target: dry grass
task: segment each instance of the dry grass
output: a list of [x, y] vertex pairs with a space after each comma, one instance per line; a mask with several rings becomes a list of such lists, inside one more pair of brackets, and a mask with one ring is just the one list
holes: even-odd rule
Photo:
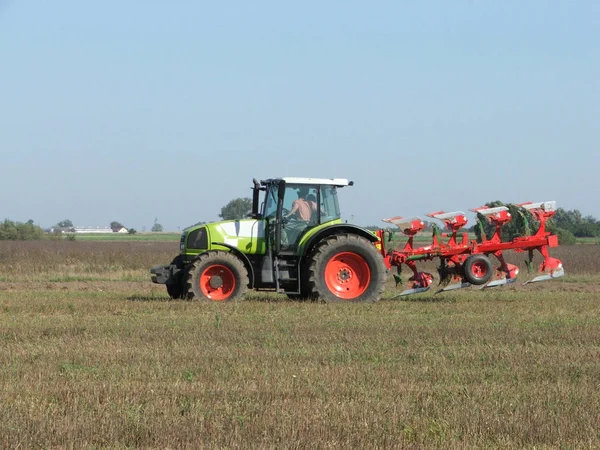
[[[579, 271], [566, 280], [516, 288], [417, 296], [404, 301], [386, 300], [371, 305], [299, 303], [276, 296], [250, 295], [248, 301], [221, 305], [167, 300], [163, 289], [146, 281], [149, 267], [171, 259], [177, 243], [61, 243], [1, 244], [0, 249], [0, 411], [0, 447], [207, 448], [597, 448], [600, 443], [600, 327], [599, 284], [595, 269], [600, 246], [558, 248], [569, 273], [575, 263]], [[74, 278], [51, 281], [62, 273]]]
[[71, 241], [47, 241], [0, 241], [0, 281], [49, 281], [53, 282], [68, 281], [88, 281], [101, 280], [124, 281], [143, 281], [149, 279], [149, 268], [156, 265], [168, 264], [178, 252], [179, 242], [139, 242], [135, 241], [119, 242]]

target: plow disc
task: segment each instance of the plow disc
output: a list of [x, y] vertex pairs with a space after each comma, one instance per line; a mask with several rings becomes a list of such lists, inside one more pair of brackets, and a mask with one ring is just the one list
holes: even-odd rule
[[[549, 256], [548, 248], [558, 246], [558, 237], [546, 230], [546, 222], [556, 212], [556, 201], [534, 203], [530, 202], [515, 205], [520, 216], [522, 211], [527, 211], [540, 223], [534, 234], [514, 238], [510, 240], [503, 240], [501, 236], [502, 227], [514, 218], [507, 206], [474, 208], [470, 210], [478, 215], [478, 224], [481, 230], [492, 225], [493, 233], [490, 238], [482, 231], [480, 240], [469, 240], [468, 233], [459, 231], [468, 223], [465, 213], [461, 211], [450, 212], [440, 211], [426, 215], [444, 223], [445, 233], [434, 224], [431, 243], [425, 246], [415, 247], [414, 237], [425, 229], [425, 223], [417, 217], [406, 220], [399, 216], [382, 220], [398, 227], [408, 239], [403, 248], [387, 252], [382, 244], [381, 251], [388, 268], [395, 267], [399, 273], [395, 277], [397, 285], [401, 283], [401, 267], [406, 266], [413, 272], [409, 280], [410, 286], [395, 296], [399, 297], [425, 292], [431, 289], [434, 278], [432, 274], [418, 270], [417, 262], [439, 259], [439, 287], [434, 294], [476, 286], [482, 289], [504, 286], [515, 283], [519, 274], [519, 267], [506, 262], [503, 255], [504, 251], [528, 252], [527, 265], [531, 272], [534, 251], [538, 251], [543, 259], [537, 275], [522, 285], [555, 279], [564, 276], [564, 270], [561, 260]], [[379, 237], [383, 243], [384, 230], [379, 230]], [[496, 267], [492, 261], [492, 257], [497, 261]]]

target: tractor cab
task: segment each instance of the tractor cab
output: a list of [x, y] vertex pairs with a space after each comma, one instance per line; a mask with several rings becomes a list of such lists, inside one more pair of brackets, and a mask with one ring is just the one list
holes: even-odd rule
[[[295, 253], [312, 233], [311, 231], [326, 224], [341, 223], [341, 218], [337, 194], [337, 189], [346, 186], [352, 186], [352, 182], [345, 179], [287, 178], [281, 178], [264, 180], [259, 183], [254, 179], [253, 217], [265, 220], [271, 246], [275, 253]], [[264, 191], [264, 195], [259, 194]]]

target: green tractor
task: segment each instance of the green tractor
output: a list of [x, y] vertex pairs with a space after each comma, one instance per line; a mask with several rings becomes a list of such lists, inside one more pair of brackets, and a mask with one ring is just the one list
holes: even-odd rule
[[364, 228], [342, 222], [337, 196], [338, 188], [354, 185], [345, 179], [295, 178], [285, 177], [253, 182], [253, 195], [252, 212], [247, 219], [222, 221], [192, 227], [184, 231], [180, 240], [180, 254], [168, 265], [151, 268], [153, 283], [165, 284], [171, 298], [201, 299], [211, 301], [228, 301], [238, 299], [250, 289], [286, 293], [290, 298], [361, 302], [378, 300], [384, 289], [387, 272], [380, 249], [382, 244], [377, 236]]

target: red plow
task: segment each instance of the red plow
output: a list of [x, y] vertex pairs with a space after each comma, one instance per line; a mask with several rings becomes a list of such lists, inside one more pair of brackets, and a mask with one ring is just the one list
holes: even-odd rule
[[[534, 253], [537, 249], [543, 258], [538, 275], [522, 284], [544, 281], [565, 276], [561, 260], [549, 256], [548, 248], [558, 246], [558, 237], [546, 230], [546, 222], [556, 212], [556, 201], [536, 203], [529, 202], [516, 205], [520, 211], [528, 211], [539, 224], [537, 231], [532, 235], [503, 240], [501, 236], [502, 227], [513, 219], [507, 206], [474, 208], [469, 210], [478, 214], [480, 229], [484, 230], [489, 223], [493, 226], [493, 234], [489, 238], [482, 230], [480, 242], [470, 239], [467, 232], [458, 233], [469, 222], [464, 212], [460, 211], [450, 212], [440, 211], [427, 214], [427, 217], [441, 221], [448, 232], [442, 233], [438, 226], [434, 224], [431, 244], [415, 248], [414, 237], [425, 229], [426, 225], [419, 217], [406, 220], [399, 216], [382, 220], [396, 226], [409, 238], [403, 248], [398, 250], [386, 251], [384, 245], [380, 246], [387, 268], [397, 268], [396, 283], [401, 283], [401, 271], [403, 264], [412, 271], [409, 288], [401, 292], [398, 297], [429, 291], [435, 277], [430, 273], [418, 270], [417, 262], [439, 259], [438, 273], [441, 287], [435, 293], [469, 287], [474, 285], [484, 289], [514, 283], [519, 273], [518, 267], [505, 261], [503, 252], [509, 250], [517, 252], [528, 252], [527, 267], [531, 270]], [[384, 230], [379, 230], [379, 238], [384, 242]], [[491, 256], [495, 257], [497, 264], [494, 268]]]

